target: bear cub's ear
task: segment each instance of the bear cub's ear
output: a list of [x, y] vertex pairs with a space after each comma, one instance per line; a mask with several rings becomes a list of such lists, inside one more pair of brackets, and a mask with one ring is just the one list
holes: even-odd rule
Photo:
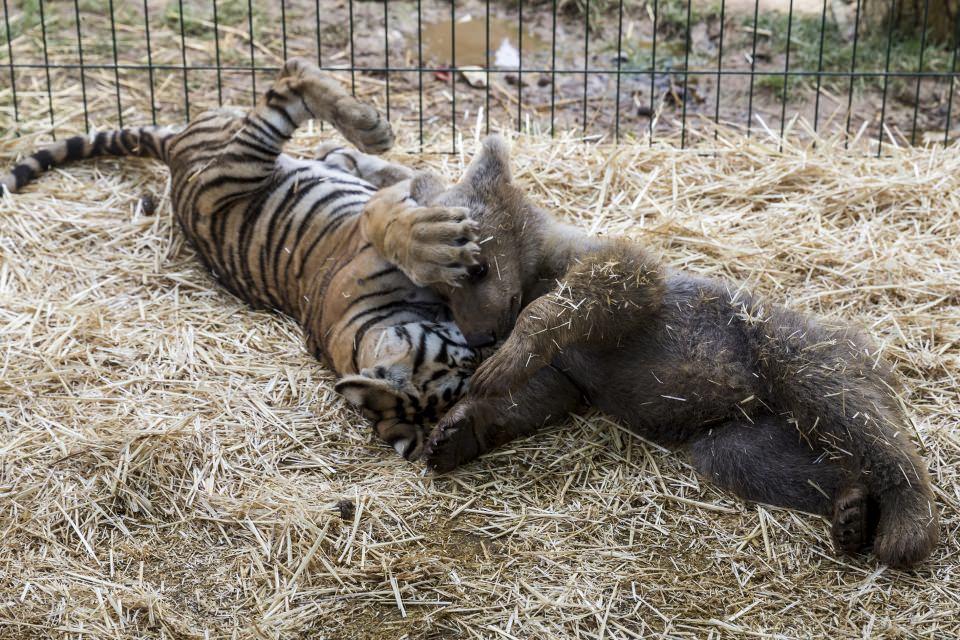
[[499, 183], [509, 183], [512, 179], [510, 168], [510, 156], [508, 144], [499, 135], [490, 135], [483, 142], [481, 148], [468, 167], [462, 182], [476, 186]]

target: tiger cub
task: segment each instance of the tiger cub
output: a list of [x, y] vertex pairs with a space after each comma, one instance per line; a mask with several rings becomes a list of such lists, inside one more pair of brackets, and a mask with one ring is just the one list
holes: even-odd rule
[[390, 126], [373, 107], [359, 102], [312, 64], [292, 58], [249, 114], [220, 109], [205, 114], [178, 132], [170, 128], [144, 127], [73, 137], [31, 154], [0, 179], [0, 185], [14, 193], [43, 171], [64, 162], [102, 156], [140, 156], [164, 161], [171, 173], [171, 195], [175, 217], [207, 268], [223, 286], [253, 307], [279, 310], [297, 320], [304, 329], [309, 350], [340, 376], [335, 388], [373, 420], [375, 432], [408, 460], [419, 458], [424, 442], [424, 424], [433, 421], [461, 395], [477, 362], [477, 352], [466, 343], [442, 301], [425, 286], [456, 283], [475, 264], [479, 249], [473, 227], [462, 209], [410, 206], [397, 216], [383, 208], [364, 213], [364, 206], [378, 188], [410, 177], [410, 170], [352, 150], [323, 145], [320, 160], [298, 160], [282, 153], [282, 147], [300, 125], [311, 118], [331, 122], [347, 139], [364, 151], [380, 153], [391, 147], [394, 137]]

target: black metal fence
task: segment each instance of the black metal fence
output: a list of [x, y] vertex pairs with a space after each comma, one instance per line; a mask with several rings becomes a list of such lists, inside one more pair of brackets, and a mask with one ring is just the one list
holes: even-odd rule
[[664, 141], [682, 146], [713, 140], [730, 128], [781, 140], [792, 136], [841, 135], [850, 144], [880, 153], [885, 144], [947, 143], [951, 138], [957, 67], [958, 16], [941, 16], [942, 0], [923, 0], [910, 25], [888, 16], [901, 14], [905, 0], [841, 2], [837, 0], [570, 0], [428, 2], [424, 0], [282, 0], [268, 3], [249, 0], [3, 0], [0, 65], [7, 78], [0, 81], [0, 136], [61, 133], [150, 122], [179, 123], [212, 106], [250, 104], [286, 57], [307, 56], [348, 83], [356, 93], [381, 105], [401, 131], [414, 132], [412, 148], [456, 151], [459, 137], [500, 126], [589, 139]]

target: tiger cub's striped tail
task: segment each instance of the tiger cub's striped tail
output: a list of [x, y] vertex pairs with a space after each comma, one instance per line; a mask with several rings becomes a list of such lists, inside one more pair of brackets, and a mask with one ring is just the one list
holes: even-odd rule
[[70, 162], [103, 156], [135, 156], [151, 158], [167, 162], [167, 142], [176, 134], [175, 130], [165, 127], [146, 126], [142, 127], [100, 132], [89, 136], [74, 136], [58, 142], [37, 151], [25, 158], [8, 173], [0, 174], [0, 184], [13, 194], [48, 169]]

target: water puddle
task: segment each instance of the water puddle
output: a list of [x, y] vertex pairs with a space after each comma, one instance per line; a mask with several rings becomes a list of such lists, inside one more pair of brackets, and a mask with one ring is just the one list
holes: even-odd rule
[[[422, 33], [425, 57], [436, 64], [452, 66], [451, 46], [455, 40], [456, 66], [485, 66], [487, 62], [487, 37], [486, 20], [482, 18], [475, 19], [467, 15], [451, 26], [450, 20], [424, 25]], [[508, 68], [516, 68], [519, 63], [519, 30], [517, 21], [491, 17], [489, 28], [489, 59], [491, 67]], [[524, 27], [523, 34], [523, 53], [524, 57], [531, 53], [544, 50], [547, 46], [544, 41]]]

